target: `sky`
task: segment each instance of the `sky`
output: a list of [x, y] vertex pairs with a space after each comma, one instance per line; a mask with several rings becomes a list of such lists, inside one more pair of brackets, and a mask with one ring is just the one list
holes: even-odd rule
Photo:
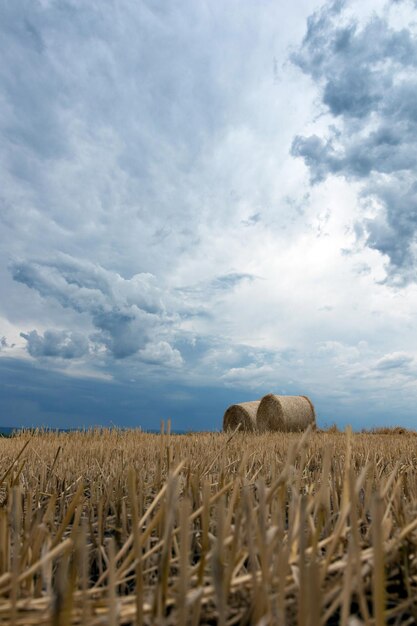
[[308, 395], [315, 404], [319, 426], [351, 424], [356, 429], [387, 425], [417, 426], [417, 19], [417, 3], [405, 0], [315, 1], [184, 0], [178, 4], [163, 0], [0, 0], [0, 426], [69, 427], [107, 425], [159, 428], [160, 420], [171, 418], [175, 429], [197, 430], [220, 429], [224, 410], [232, 403], [260, 398], [267, 393]]

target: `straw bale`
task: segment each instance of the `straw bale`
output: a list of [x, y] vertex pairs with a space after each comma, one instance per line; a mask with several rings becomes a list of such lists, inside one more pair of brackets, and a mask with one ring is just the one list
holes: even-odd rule
[[257, 430], [264, 431], [297, 432], [304, 431], [310, 424], [315, 428], [315, 411], [312, 401], [306, 396], [280, 396], [272, 394], [268, 394], [262, 398], [257, 411]]
[[240, 431], [253, 432], [256, 428], [256, 416], [260, 401], [250, 401], [229, 406], [226, 411], [223, 418], [223, 430], [226, 431], [235, 430], [239, 424], [241, 424]]

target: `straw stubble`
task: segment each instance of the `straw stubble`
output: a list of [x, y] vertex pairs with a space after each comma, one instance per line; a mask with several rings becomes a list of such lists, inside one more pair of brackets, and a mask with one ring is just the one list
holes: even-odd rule
[[[0, 476], [6, 476], [7, 499], [0, 511], [0, 625], [28, 626], [125, 624], [197, 626], [201, 624], [265, 624], [348, 626], [356, 619], [367, 626], [416, 623], [417, 605], [417, 437], [409, 435], [332, 434], [308, 430], [303, 433], [268, 432], [254, 435], [214, 433], [161, 436], [137, 432], [37, 433], [25, 449], [22, 462], [14, 463], [25, 440], [25, 434], [1, 442]], [[53, 478], [45, 469], [53, 465], [58, 445], [62, 448]]]

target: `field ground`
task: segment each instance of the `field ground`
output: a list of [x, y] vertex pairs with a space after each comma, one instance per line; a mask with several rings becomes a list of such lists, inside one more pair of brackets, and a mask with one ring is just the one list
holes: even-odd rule
[[151, 435], [135, 431], [104, 430], [81, 433], [21, 433], [0, 443], [0, 624], [39, 625], [196, 624], [299, 625], [417, 624], [417, 436], [410, 433], [366, 434], [317, 433], [295, 434], [234, 434]]

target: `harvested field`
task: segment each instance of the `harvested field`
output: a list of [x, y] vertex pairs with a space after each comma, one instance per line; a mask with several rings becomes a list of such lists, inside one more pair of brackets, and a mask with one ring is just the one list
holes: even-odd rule
[[0, 441], [0, 623], [25, 625], [124, 624], [196, 625], [201, 624], [300, 625], [416, 624], [417, 614], [417, 437], [406, 434], [345, 434], [320, 432], [249, 434], [150, 435], [135, 431], [104, 430], [81, 433], [25, 433]]

